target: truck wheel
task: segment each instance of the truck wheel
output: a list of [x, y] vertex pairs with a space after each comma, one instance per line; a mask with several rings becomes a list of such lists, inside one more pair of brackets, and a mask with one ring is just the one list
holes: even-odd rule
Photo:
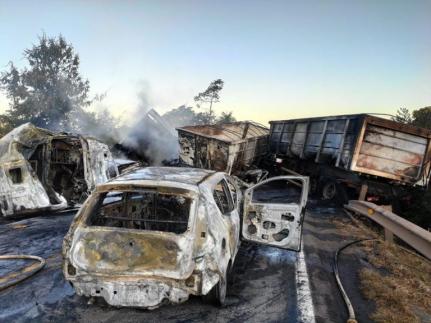
[[335, 181], [328, 181], [323, 183], [323, 186], [321, 192], [322, 199], [325, 200], [333, 201], [340, 205], [343, 205], [348, 202], [348, 196], [345, 188], [342, 184], [338, 183]]
[[335, 199], [337, 192], [337, 190], [336, 183], [332, 181], [325, 182], [322, 188], [322, 199], [325, 200], [331, 200]]
[[218, 283], [212, 288], [208, 294], [202, 296], [203, 299], [205, 303], [221, 306], [223, 306], [225, 302], [227, 289], [227, 272], [229, 269], [227, 268], [225, 275], [225, 277], [219, 279]]

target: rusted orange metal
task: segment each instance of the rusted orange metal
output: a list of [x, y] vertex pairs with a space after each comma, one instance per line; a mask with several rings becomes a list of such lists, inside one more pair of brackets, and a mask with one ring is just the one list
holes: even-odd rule
[[235, 173], [249, 166], [261, 156], [267, 153], [269, 129], [256, 123], [255, 122], [236, 122], [217, 125], [204, 125], [188, 126], [177, 128], [180, 146], [180, 157], [182, 161], [191, 166], [216, 170], [231, 173]]

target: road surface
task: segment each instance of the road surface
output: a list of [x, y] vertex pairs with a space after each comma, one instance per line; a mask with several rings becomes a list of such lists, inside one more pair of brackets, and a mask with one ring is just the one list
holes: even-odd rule
[[[154, 322], [263, 322], [345, 322], [347, 313], [335, 283], [331, 267], [333, 254], [338, 247], [345, 243], [345, 236], [339, 233], [332, 222], [333, 217], [344, 217], [342, 210], [325, 206], [320, 206], [311, 200], [311, 207], [307, 213], [304, 229], [304, 253], [302, 254], [266, 246], [260, 246], [249, 243], [242, 243], [233, 271], [233, 282], [229, 285], [227, 305], [223, 309], [204, 304], [199, 297], [191, 297], [187, 302], [177, 305], [167, 305], [151, 311], [138, 309], [109, 307], [102, 299], [93, 299], [77, 296], [72, 288], [63, 278], [61, 267], [61, 247], [63, 237], [67, 231], [74, 214], [69, 212], [58, 215], [47, 215], [16, 221], [3, 220], [0, 226], [0, 254], [30, 254], [44, 257], [47, 261], [46, 267], [34, 276], [19, 284], [0, 292], [0, 321], [11, 322], [133, 322], [141, 321]], [[354, 289], [357, 284], [357, 268], [355, 264], [360, 263], [360, 257], [353, 252], [341, 258], [340, 269], [348, 287]], [[374, 305], [364, 301], [357, 290], [353, 294], [354, 305], [359, 309], [360, 322], [368, 321], [368, 316]], [[0, 276], [19, 266], [23, 262], [1, 262], [0, 267]]]

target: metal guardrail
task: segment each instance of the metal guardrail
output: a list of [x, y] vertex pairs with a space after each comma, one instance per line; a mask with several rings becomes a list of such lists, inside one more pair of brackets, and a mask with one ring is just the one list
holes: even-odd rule
[[431, 260], [431, 233], [399, 216], [373, 203], [363, 201], [351, 200], [345, 207], [346, 209], [365, 216], [382, 226], [385, 230], [385, 240], [392, 241], [394, 235], [401, 239], [426, 257]]

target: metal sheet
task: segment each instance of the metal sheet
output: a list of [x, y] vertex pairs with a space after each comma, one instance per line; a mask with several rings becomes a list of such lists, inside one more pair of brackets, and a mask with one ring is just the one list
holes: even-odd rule
[[249, 166], [259, 157], [267, 153], [268, 147], [268, 136], [269, 130], [263, 126], [250, 122], [236, 122], [232, 123], [219, 125], [208, 125], [188, 126], [177, 129], [180, 147], [180, 159], [185, 163], [194, 167], [205, 168], [220, 171], [224, 171], [230, 174], [240, 171], [244, 168]]
[[427, 185], [430, 168], [430, 147], [431, 131], [381, 118], [363, 114], [347, 115], [277, 121], [271, 121], [270, 142], [270, 152], [292, 158], [306, 159], [344, 169], [398, 181], [407, 184]]
[[271, 121], [270, 144], [270, 151], [274, 153], [304, 159], [309, 159], [318, 162], [323, 160], [329, 163], [345, 168], [349, 167], [356, 137], [358, 133], [357, 126], [364, 116], [360, 115], [353, 115], [351, 116], [327, 117], [280, 121]]
[[424, 179], [427, 170], [423, 171], [423, 165], [428, 164], [429, 156], [427, 149], [429, 141], [429, 137], [423, 137], [424, 131], [418, 128], [417, 135], [413, 133], [414, 127], [405, 128], [401, 124], [387, 120], [382, 121], [378, 120], [374, 117], [370, 117], [365, 120], [358, 142], [352, 166], [352, 170], [404, 182], [404, 183], [425, 185], [428, 179]]

